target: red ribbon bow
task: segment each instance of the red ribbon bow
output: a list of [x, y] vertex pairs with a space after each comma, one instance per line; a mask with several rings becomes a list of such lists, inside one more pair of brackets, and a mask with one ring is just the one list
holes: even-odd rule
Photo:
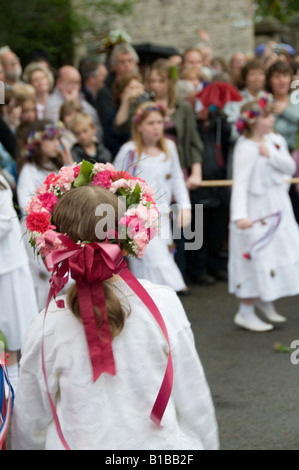
[[[116, 373], [109, 325], [102, 282], [117, 273], [138, 296], [148, 308], [158, 323], [167, 341], [169, 348], [168, 360], [165, 375], [157, 397], [151, 413], [151, 418], [159, 427], [171, 393], [173, 381], [173, 368], [168, 333], [161, 313], [147, 292], [135, 277], [128, 269], [119, 245], [110, 243], [106, 239], [106, 243], [74, 243], [68, 236], [60, 234], [59, 238], [65, 247], [56, 249], [47, 255], [44, 261], [48, 270], [52, 272], [51, 285], [45, 311], [45, 317], [52, 297], [55, 298], [68, 281], [70, 272], [71, 277], [76, 282], [77, 286], [80, 311], [87, 341], [93, 372], [94, 382], [104, 372], [114, 375]], [[44, 349], [42, 344], [42, 358], [43, 370], [49, 398], [55, 423], [61, 440], [65, 448], [69, 449], [61, 430], [53, 401], [50, 396], [48, 388], [44, 358]], [[100, 329], [97, 324], [97, 318], [94, 313], [93, 305], [101, 310], [103, 320]], [[63, 302], [57, 302], [58, 306], [64, 306]], [[52, 240], [48, 239], [46, 243], [51, 244]]]

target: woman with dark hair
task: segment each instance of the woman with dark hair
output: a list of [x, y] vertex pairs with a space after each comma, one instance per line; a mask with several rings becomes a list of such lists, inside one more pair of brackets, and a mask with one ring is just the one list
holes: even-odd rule
[[[274, 129], [286, 139], [291, 155], [295, 148], [299, 122], [299, 107], [296, 99], [292, 99], [291, 89], [291, 85], [293, 77], [293, 69], [289, 63], [282, 61], [277, 61], [268, 69], [267, 76], [267, 88], [269, 92], [271, 92], [274, 98], [274, 106], [273, 110], [275, 118], [275, 122]], [[293, 185], [290, 189], [290, 194], [296, 219], [299, 224], [299, 198]]]

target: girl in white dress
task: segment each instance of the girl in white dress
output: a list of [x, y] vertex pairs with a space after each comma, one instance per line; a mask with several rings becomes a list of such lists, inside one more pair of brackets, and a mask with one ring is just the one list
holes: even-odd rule
[[18, 352], [24, 344], [25, 335], [31, 322], [38, 315], [38, 310], [32, 277], [30, 272], [28, 259], [22, 238], [20, 225], [17, 214], [13, 206], [13, 197], [12, 192], [8, 183], [0, 172], [0, 329], [6, 338], [8, 347], [8, 372], [11, 383], [14, 389], [16, 389], [18, 378]]
[[[90, 185], [73, 188], [61, 196], [52, 213], [52, 222], [56, 228], [56, 233], [70, 249], [65, 256], [71, 271], [80, 277], [65, 295], [51, 301], [46, 318], [42, 312], [30, 328], [22, 354], [20, 379], [14, 407], [12, 427], [12, 450], [56, 450], [65, 448], [75, 450], [140, 450], [144, 449], [187, 450], [218, 450], [218, 430], [212, 398], [200, 360], [197, 354], [191, 328], [182, 305], [174, 291], [166, 286], [157, 286], [146, 280], [140, 283], [157, 306], [167, 328], [168, 340], [142, 297], [136, 293], [131, 275], [128, 283], [122, 273], [127, 272], [122, 253], [122, 239], [116, 244], [105, 243], [106, 233], [98, 240], [96, 226], [100, 222], [97, 209], [103, 204], [112, 208], [108, 213], [108, 226], [118, 224], [118, 198], [110, 191], [98, 186]], [[173, 374], [169, 373], [165, 382], [167, 391], [163, 385], [163, 418], [160, 427], [150, 413], [162, 381], [166, 364], [172, 356]], [[116, 268], [110, 266], [112, 258], [101, 258], [98, 250], [117, 253]], [[59, 243], [54, 242], [54, 250], [48, 255], [60, 257]], [[51, 397], [55, 412], [51, 409], [47, 389]], [[93, 287], [89, 276], [96, 274]], [[97, 294], [89, 298], [92, 287]], [[44, 361], [40, 354], [43, 345]], [[99, 262], [103, 269], [95, 269]], [[46, 387], [43, 369], [47, 375]], [[98, 356], [99, 344], [102, 350]]]
[[150, 242], [143, 258], [130, 260], [130, 268], [136, 277], [149, 280], [155, 283], [167, 285], [171, 287], [181, 295], [188, 293], [188, 288], [170, 250], [173, 245], [169, 216], [172, 199], [173, 197], [179, 210], [174, 222], [183, 227], [189, 224], [191, 219], [191, 206], [189, 197], [175, 144], [170, 140], [164, 137], [164, 127], [165, 111], [159, 104], [152, 102], [144, 102], [137, 108], [133, 118], [133, 139], [122, 146], [113, 163], [118, 170], [126, 171], [132, 175], [136, 175], [147, 182], [155, 190], [156, 200], [160, 215], [160, 234]]
[[[18, 166], [19, 177], [18, 178], [17, 191], [18, 203], [24, 216], [26, 213], [26, 207], [29, 200], [32, 196], [39, 185], [51, 174], [55, 175], [64, 164], [71, 164], [72, 160], [69, 149], [60, 145], [60, 141], [63, 131], [63, 127], [62, 123], [52, 123], [46, 120], [39, 120], [34, 124], [27, 140], [26, 146], [23, 150]], [[49, 283], [50, 275], [41, 261], [35, 255], [30, 247], [24, 219], [22, 219], [22, 229], [30, 263], [30, 267], [33, 278], [37, 296], [39, 309], [44, 309], [49, 289]]]
[[273, 301], [281, 297], [297, 295], [299, 291], [299, 229], [294, 216], [288, 192], [289, 186], [285, 181], [295, 173], [295, 163], [288, 151], [285, 139], [280, 135], [273, 132], [274, 118], [272, 111], [271, 95], [266, 94], [259, 99], [248, 103], [243, 108], [237, 126], [242, 135], [235, 146], [233, 161], [233, 185], [231, 201], [230, 239], [229, 252], [229, 292], [235, 294], [240, 301], [239, 310], [233, 321], [236, 325], [252, 331], [268, 331], [273, 329], [273, 324], [262, 321], [255, 313], [255, 306], [261, 311], [267, 321], [281, 323], [287, 319], [276, 312]]

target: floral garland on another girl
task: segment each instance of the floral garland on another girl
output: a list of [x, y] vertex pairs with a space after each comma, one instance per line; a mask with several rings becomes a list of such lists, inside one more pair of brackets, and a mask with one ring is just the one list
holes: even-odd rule
[[[98, 163], [93, 164], [84, 160], [79, 164], [62, 167], [57, 175], [51, 173], [39, 187], [34, 195], [29, 201], [25, 209], [26, 215], [26, 226], [30, 235], [30, 243], [44, 259], [55, 248], [63, 247], [59, 237], [60, 233], [55, 231], [56, 227], [52, 223], [52, 212], [59, 199], [68, 191], [74, 188], [90, 184], [105, 188], [126, 200], [126, 211], [119, 221], [119, 228], [122, 228], [122, 237], [114, 232], [108, 242], [115, 243], [120, 242], [122, 248], [129, 255], [141, 258], [149, 241], [157, 235], [159, 227], [159, 213], [154, 199], [154, 190], [138, 177], [132, 177], [129, 173], [116, 170], [111, 163]], [[51, 240], [50, 245], [46, 240]], [[78, 244], [83, 243], [78, 240]]]

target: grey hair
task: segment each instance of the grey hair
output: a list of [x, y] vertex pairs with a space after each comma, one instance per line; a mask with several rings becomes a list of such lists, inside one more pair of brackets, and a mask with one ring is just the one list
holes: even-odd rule
[[117, 55], [122, 54], [122, 55], [127, 54], [131, 54], [136, 64], [140, 63], [139, 62], [139, 57], [135, 49], [128, 43], [122, 43], [115, 45], [112, 51], [110, 58], [110, 67], [114, 66], [116, 62]]
[[1, 47], [0, 50], [0, 57], [6, 53], [8, 52], [12, 52], [11, 48], [10, 47], [6, 45], [6, 46]]

